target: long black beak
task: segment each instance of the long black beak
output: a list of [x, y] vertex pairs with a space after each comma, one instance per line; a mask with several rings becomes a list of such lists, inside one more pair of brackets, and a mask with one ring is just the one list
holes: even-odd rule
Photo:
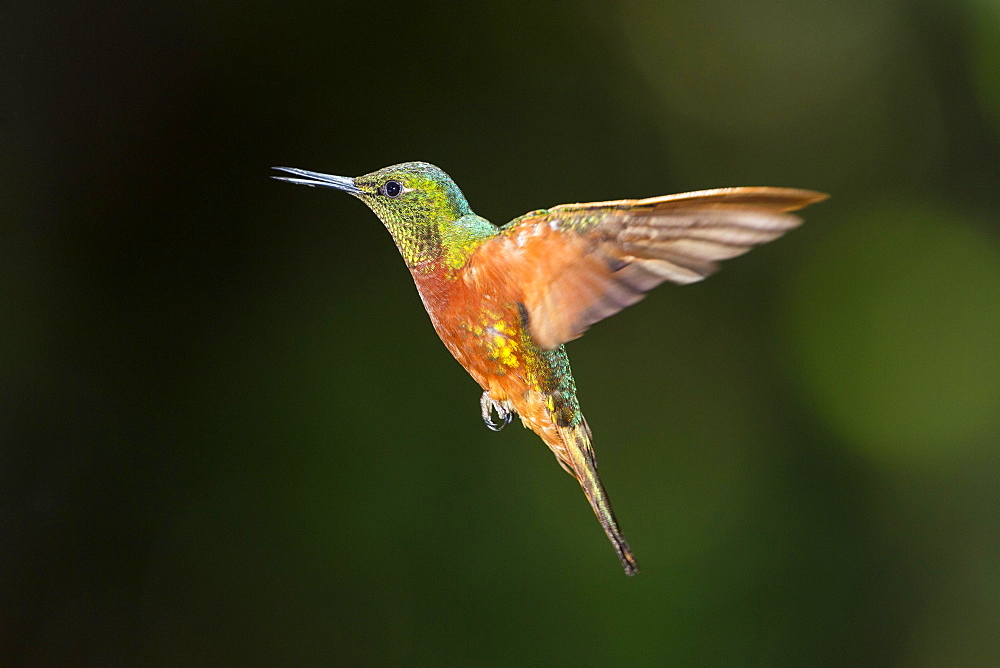
[[272, 168], [303, 178], [294, 178], [272, 175], [272, 178], [292, 183], [315, 187], [335, 188], [356, 195], [362, 194], [362, 190], [355, 185], [354, 178], [331, 175], [294, 168], [284, 167], [276, 167]]

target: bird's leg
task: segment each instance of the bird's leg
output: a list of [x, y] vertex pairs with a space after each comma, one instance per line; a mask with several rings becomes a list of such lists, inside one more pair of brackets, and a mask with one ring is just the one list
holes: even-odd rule
[[[507, 407], [504, 402], [495, 401], [490, 396], [488, 391], [484, 391], [481, 400], [482, 419], [488, 428], [494, 431], [499, 431], [509, 424], [513, 420], [514, 411]], [[492, 411], [496, 412], [500, 422], [494, 422], [492, 418]]]

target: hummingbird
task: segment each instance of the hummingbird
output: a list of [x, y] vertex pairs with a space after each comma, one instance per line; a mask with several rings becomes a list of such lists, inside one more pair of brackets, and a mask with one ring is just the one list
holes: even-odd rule
[[273, 168], [291, 175], [272, 178], [302, 185], [337, 189], [356, 196], [374, 212], [388, 230], [409, 269], [435, 331], [449, 351], [483, 389], [479, 407], [486, 426], [498, 432], [516, 416], [542, 439], [562, 466], [580, 485], [628, 576], [638, 573], [638, 564], [618, 524], [608, 496], [598, 474], [590, 427], [583, 416], [564, 344], [581, 336], [591, 325], [642, 299], [647, 291], [664, 282], [687, 284], [702, 280], [717, 269], [716, 262], [741, 255], [755, 246], [775, 239], [802, 222], [789, 213], [826, 198], [827, 194], [801, 189], [770, 187], [731, 187], [646, 198], [567, 204], [531, 211], [499, 227], [473, 212], [461, 190], [443, 170], [425, 162], [406, 162], [354, 178], [285, 167]]

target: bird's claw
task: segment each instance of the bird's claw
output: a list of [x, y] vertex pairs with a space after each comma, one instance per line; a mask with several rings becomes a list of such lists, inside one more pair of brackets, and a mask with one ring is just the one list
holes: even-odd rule
[[[515, 412], [504, 402], [493, 400], [490, 396], [488, 391], [485, 391], [481, 398], [481, 405], [482, 417], [484, 422], [488, 428], [494, 431], [499, 431], [509, 424], [512, 420]], [[493, 422], [492, 415], [493, 410], [498, 414], [499, 422]]]

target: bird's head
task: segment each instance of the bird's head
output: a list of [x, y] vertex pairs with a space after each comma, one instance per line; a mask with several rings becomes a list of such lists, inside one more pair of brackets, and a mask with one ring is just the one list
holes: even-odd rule
[[355, 178], [338, 176], [285, 167], [275, 168], [295, 176], [274, 178], [298, 184], [339, 189], [358, 197], [372, 209], [390, 232], [408, 264], [418, 264], [440, 247], [442, 237], [447, 235], [449, 226], [462, 217], [472, 213], [464, 196], [452, 179], [440, 168], [424, 162], [408, 162], [387, 167]]

